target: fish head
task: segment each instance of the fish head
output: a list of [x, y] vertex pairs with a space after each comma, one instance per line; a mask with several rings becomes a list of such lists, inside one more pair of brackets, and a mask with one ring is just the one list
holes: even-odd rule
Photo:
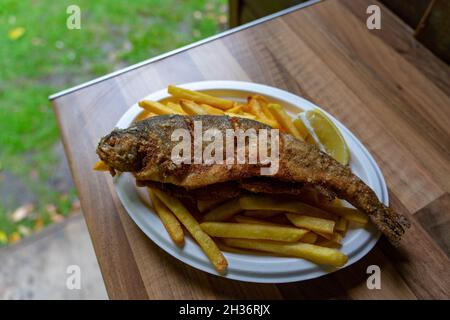
[[143, 156], [140, 152], [140, 140], [137, 129], [132, 128], [126, 129], [115, 129], [109, 134], [100, 139], [97, 149], [97, 153], [101, 160], [107, 164], [111, 168], [123, 172], [132, 172], [139, 171], [142, 166], [142, 160]]

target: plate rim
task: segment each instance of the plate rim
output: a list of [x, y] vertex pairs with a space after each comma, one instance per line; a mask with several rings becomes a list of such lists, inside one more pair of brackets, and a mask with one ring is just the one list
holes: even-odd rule
[[[252, 272], [241, 271], [241, 276], [229, 273], [224, 275], [217, 273], [210, 264], [206, 266], [198, 261], [182, 254], [182, 250], [173, 243], [168, 247], [142, 223], [126, 200], [123, 189], [120, 185], [121, 179], [125, 174], [114, 177], [114, 187], [125, 210], [142, 232], [164, 251], [175, 258], [192, 267], [214, 275], [245, 282], [262, 283], [284, 283], [302, 281], [320, 277], [347, 268], [361, 259], [371, 251], [378, 241], [381, 235], [380, 231], [373, 229], [368, 232], [372, 235], [364, 242], [359, 244], [359, 248], [353, 254], [346, 265], [340, 268], [327, 269], [316, 265], [316, 270], [307, 271], [303, 270], [297, 271], [298, 275], [290, 275], [293, 271], [287, 272], [288, 276], [282, 277], [282, 273], [272, 273], [270, 277], [264, 277], [258, 274], [253, 276], [245, 274]], [[371, 154], [358, 138], [336, 118], [315, 104], [297, 95], [278, 88], [262, 84], [240, 81], [218, 80], [211, 81], [207, 80], [180, 84], [176, 86], [194, 90], [206, 91], [217, 90], [230, 90], [256, 93], [268, 96], [276, 96], [275, 100], [281, 100], [297, 108], [304, 106], [321, 109], [338, 127], [344, 134], [352, 139], [366, 159], [370, 168], [379, 184], [381, 201], [386, 205], [390, 204], [387, 187], [381, 170]], [[135, 103], [124, 113], [115, 126], [121, 128], [127, 127], [142, 109]], [[144, 99], [161, 100], [170, 96], [165, 88], [149, 94], [139, 100]], [[223, 252], [228, 261], [235, 259], [236, 254]], [[150, 213], [156, 214], [149, 208]], [[288, 258], [275, 258], [279, 259], [290, 259]]]

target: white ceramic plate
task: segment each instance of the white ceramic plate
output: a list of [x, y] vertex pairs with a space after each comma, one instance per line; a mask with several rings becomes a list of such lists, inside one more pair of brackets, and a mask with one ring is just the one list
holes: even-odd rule
[[[168, 253], [187, 264], [196, 268], [212, 274], [219, 275], [215, 270], [205, 255], [191, 237], [187, 235], [184, 247], [180, 248], [173, 243], [156, 214], [148, 209], [142, 201], [143, 189], [135, 186], [134, 179], [131, 174], [126, 173], [115, 177], [115, 186], [119, 197], [128, 213], [142, 231], [160, 247]], [[243, 281], [266, 283], [279, 283], [305, 280], [319, 277], [337, 270], [338, 269], [323, 267], [302, 259], [264, 256], [246, 255], [224, 252], [229, 264], [228, 271], [224, 277]], [[252, 83], [233, 81], [204, 81], [180, 85], [181, 87], [204, 92], [221, 97], [244, 101], [249, 94], [261, 94], [271, 101], [281, 103], [293, 116], [301, 111], [319, 107], [300, 97], [282, 90], [264, 85]], [[361, 143], [347, 128], [333, 117], [324, 111], [333, 121], [341, 131], [349, 147], [351, 155], [350, 165], [353, 172], [372, 188], [383, 203], [388, 205], [388, 193], [383, 176], [376, 163], [365, 147]], [[363, 257], [373, 248], [381, 234], [370, 224], [367, 228], [349, 230], [344, 239], [341, 251], [349, 257], [346, 267], [354, 263]], [[142, 109], [135, 103], [122, 117], [116, 125], [120, 128], [127, 128]], [[166, 89], [148, 95], [144, 98], [155, 101], [163, 100], [169, 96]]]

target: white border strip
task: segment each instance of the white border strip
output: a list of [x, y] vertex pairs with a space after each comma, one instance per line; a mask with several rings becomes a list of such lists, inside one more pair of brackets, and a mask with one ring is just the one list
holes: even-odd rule
[[273, 19], [287, 14], [302, 8], [307, 7], [322, 1], [323, 0], [310, 0], [275, 13], [242, 25], [228, 30], [213, 36], [204, 39], [190, 44], [165, 53], [122, 69], [81, 84], [58, 92], [49, 96], [50, 101], [62, 96], [103, 81], [127, 72], [168, 57], [187, 50], [201, 45], [217, 39], [234, 33], [254, 26]]

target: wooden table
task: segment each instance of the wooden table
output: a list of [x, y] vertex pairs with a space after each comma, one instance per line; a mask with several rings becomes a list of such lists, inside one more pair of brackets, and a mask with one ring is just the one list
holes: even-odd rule
[[[450, 68], [435, 57], [413, 38], [412, 30], [382, 6], [382, 30], [366, 29], [366, 8], [374, 0], [330, 0], [294, 10], [215, 37], [55, 95], [51, 97], [60, 127], [63, 141], [85, 217], [109, 296], [114, 299], [169, 299], [250, 298], [297, 299], [310, 298], [389, 299], [450, 298], [450, 194]], [[144, 96], [169, 85], [209, 79], [252, 81], [278, 87], [309, 99], [337, 117], [366, 145], [382, 169], [389, 187], [391, 206], [410, 217], [413, 223], [400, 248], [394, 248], [384, 239], [364, 258], [352, 266], [315, 280], [280, 285], [243, 283], [209, 275], [185, 265], [162, 251], [140, 231], [127, 214], [118, 199], [110, 175], [92, 172], [91, 168], [97, 159], [95, 148], [100, 137], [110, 131], [127, 108]], [[374, 264], [381, 267], [382, 290], [368, 290], [366, 268]]]

